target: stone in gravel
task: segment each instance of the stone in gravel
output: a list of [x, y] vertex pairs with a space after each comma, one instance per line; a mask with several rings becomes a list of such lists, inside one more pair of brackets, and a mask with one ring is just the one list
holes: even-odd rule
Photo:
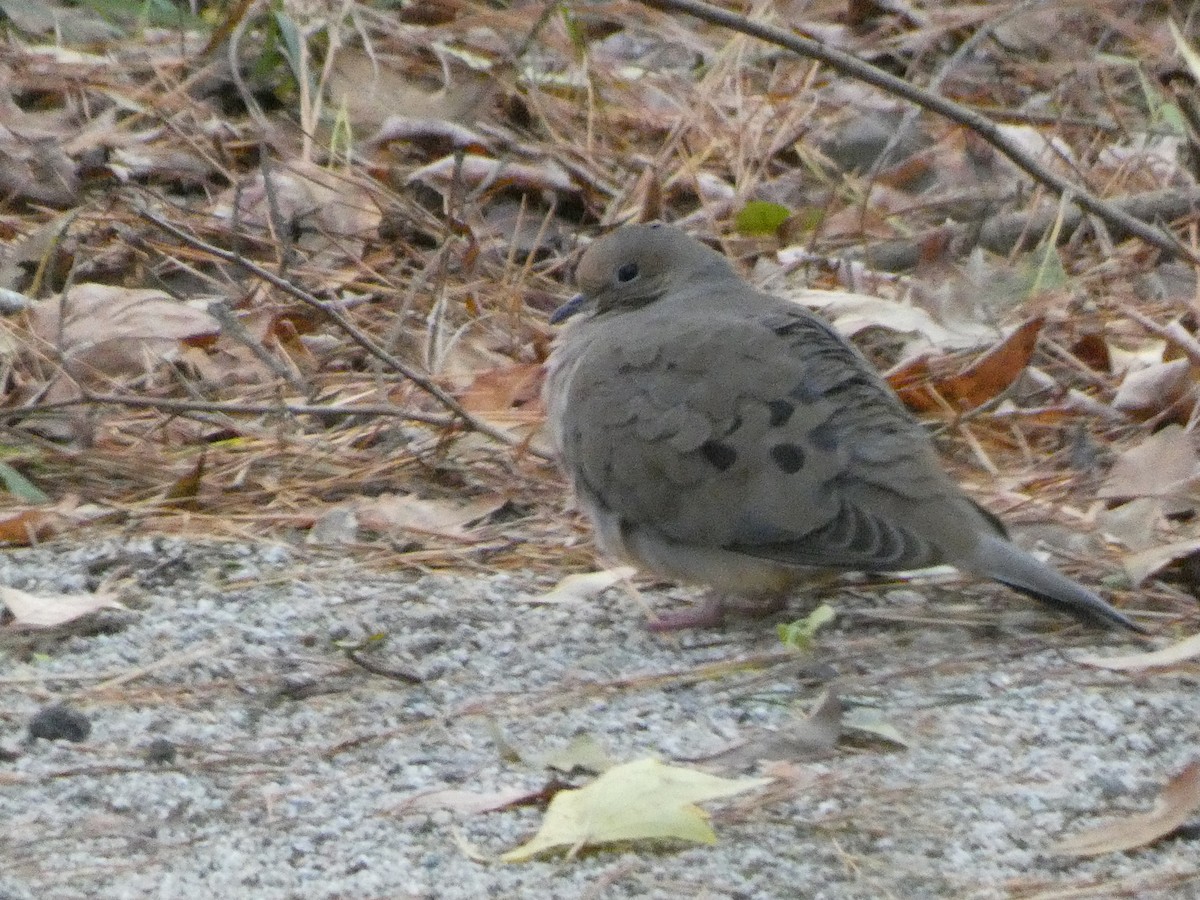
[[64, 704], [58, 704], [39, 710], [30, 720], [28, 730], [31, 739], [62, 740], [81, 742], [87, 739], [91, 731], [91, 723], [84, 714]]

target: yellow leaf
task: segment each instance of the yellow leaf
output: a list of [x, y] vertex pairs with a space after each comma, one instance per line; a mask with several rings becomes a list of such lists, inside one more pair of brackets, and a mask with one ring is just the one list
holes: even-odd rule
[[551, 802], [540, 830], [530, 841], [502, 855], [501, 859], [508, 862], [526, 861], [545, 851], [560, 848], [575, 850], [585, 846], [618, 841], [674, 839], [714, 844], [717, 838], [708, 822], [708, 815], [695, 803], [726, 797], [768, 784], [771, 779], [726, 779], [688, 768], [669, 766], [657, 760], [648, 758], [613, 767], [585, 788], [558, 792]]

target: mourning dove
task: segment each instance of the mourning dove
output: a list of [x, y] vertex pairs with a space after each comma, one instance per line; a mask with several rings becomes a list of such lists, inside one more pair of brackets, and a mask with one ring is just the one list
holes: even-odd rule
[[[945, 564], [1000, 582], [1086, 621], [1143, 630], [1095, 594], [1012, 544], [998, 519], [972, 501], [942, 469], [928, 435], [864, 357], [822, 320], [798, 305], [760, 292], [741, 279], [725, 257], [670, 225], [628, 225], [596, 241], [583, 254], [576, 273], [580, 294], [553, 314], [552, 323], [574, 318], [559, 337], [548, 362], [545, 397], [560, 464], [593, 524], [601, 550], [669, 579], [709, 585], [725, 595], [780, 597], [815, 570], [904, 571]], [[681, 626], [704, 620], [699, 615], [675, 619]]]

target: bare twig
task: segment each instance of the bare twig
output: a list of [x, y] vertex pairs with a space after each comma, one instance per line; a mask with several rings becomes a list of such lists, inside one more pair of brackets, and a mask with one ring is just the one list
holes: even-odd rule
[[[928, 247], [933, 236], [940, 235], [939, 242], [948, 244], [947, 255], [952, 256], [969, 251], [976, 246], [1005, 255], [1016, 249], [1026, 249], [1040, 243], [1060, 219], [1060, 206], [995, 215], [980, 226], [960, 226], [944, 225], [901, 240], [879, 242], [864, 249], [861, 256], [871, 268], [894, 272], [913, 268], [920, 260], [923, 247]], [[1137, 193], [1111, 202], [1112, 207], [1141, 220], [1174, 220], [1200, 209], [1200, 190], [1181, 188]], [[1068, 206], [1061, 214], [1061, 234], [1070, 234], [1081, 223], [1084, 213], [1077, 207]]]
[[443, 428], [451, 427], [456, 420], [450, 416], [437, 416], [383, 404], [365, 404], [349, 406], [330, 406], [306, 404], [190, 401], [119, 394], [85, 393], [80, 399], [24, 406], [10, 411], [11, 414], [27, 415], [54, 411], [79, 405], [108, 404], [134, 408], [153, 409], [178, 413], [198, 412], [216, 414], [311, 416], [325, 420], [354, 416], [393, 417]]
[[268, 283], [309, 307], [319, 312], [336, 325], [357, 345], [415, 384], [460, 419], [468, 428], [509, 446], [521, 446], [524, 451], [543, 459], [550, 459], [548, 454], [489, 424], [466, 410], [458, 401], [432, 380], [383, 348], [351, 322], [337, 306], [322, 301], [313, 295], [236, 253], [223, 249], [200, 239], [142, 207], [136, 212], [140, 217], [189, 246], [237, 267]]
[[909, 83], [850, 54], [822, 43], [697, 0], [636, 0], [643, 5], [664, 11], [688, 14], [702, 20], [767, 42], [827, 65], [831, 68], [907, 100], [972, 130], [1028, 174], [1086, 211], [1095, 215], [1116, 230], [1138, 237], [1170, 257], [1183, 256], [1194, 264], [1200, 264], [1200, 256], [1170, 235], [1096, 196], [1081, 186], [1041, 165], [1035, 156], [1007, 136], [992, 120], [969, 108]]

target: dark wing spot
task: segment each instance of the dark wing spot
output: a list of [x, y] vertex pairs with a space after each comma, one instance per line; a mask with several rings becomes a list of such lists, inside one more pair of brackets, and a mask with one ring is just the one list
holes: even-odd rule
[[767, 404], [770, 413], [769, 424], [770, 427], [779, 427], [785, 425], [789, 420], [795, 410], [795, 405], [786, 400], [775, 400]]
[[811, 429], [808, 436], [814, 447], [823, 452], [831, 453], [835, 451], [841, 441], [841, 435], [839, 429], [831, 423], [825, 422]]
[[790, 443], [780, 443], [773, 446], [770, 451], [770, 456], [781, 471], [787, 474], [794, 474], [804, 467], [805, 455], [803, 448], [796, 444]]
[[718, 441], [709, 440], [700, 446], [699, 450], [708, 462], [720, 471], [725, 471], [737, 461], [737, 454], [733, 447]]

